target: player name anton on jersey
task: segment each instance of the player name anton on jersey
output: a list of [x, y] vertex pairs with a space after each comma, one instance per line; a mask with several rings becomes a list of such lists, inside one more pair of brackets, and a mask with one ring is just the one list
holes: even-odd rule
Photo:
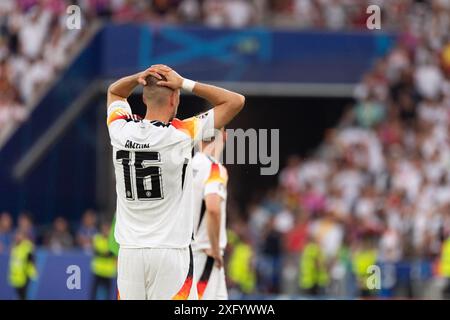
[[132, 140], [127, 140], [125, 144], [125, 148], [136, 149], [146, 149], [150, 148], [150, 145], [148, 144], [141, 144], [136, 142], [130, 141]]

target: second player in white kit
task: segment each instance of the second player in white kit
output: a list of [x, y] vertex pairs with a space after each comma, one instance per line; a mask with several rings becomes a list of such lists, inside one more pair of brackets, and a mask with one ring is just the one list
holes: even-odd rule
[[197, 279], [197, 291], [199, 299], [212, 300], [224, 300], [228, 298], [222, 257], [227, 244], [226, 227], [226, 208], [228, 175], [225, 167], [217, 160], [223, 148], [223, 139], [217, 137], [211, 142], [201, 142], [202, 152], [197, 152], [194, 157], [192, 163], [194, 175], [194, 205], [195, 211], [194, 225], [195, 229], [193, 245], [195, 278]]
[[[214, 134], [213, 129], [223, 127], [243, 108], [244, 98], [240, 95], [220, 88], [199, 83], [184, 79], [169, 67], [162, 65], [155, 65], [143, 72], [118, 80], [108, 88], [108, 127], [113, 149], [113, 161], [115, 169], [117, 202], [115, 237], [120, 246], [118, 260], [118, 290], [120, 299], [196, 299], [193, 256], [190, 245], [194, 230], [193, 180], [191, 152], [193, 145], [202, 138], [207, 138]], [[214, 108], [199, 116], [190, 118], [182, 121], [175, 118], [179, 102], [180, 88], [188, 90], [210, 102]], [[134, 116], [126, 99], [139, 84], [144, 86], [143, 98], [147, 110], [144, 120]]]

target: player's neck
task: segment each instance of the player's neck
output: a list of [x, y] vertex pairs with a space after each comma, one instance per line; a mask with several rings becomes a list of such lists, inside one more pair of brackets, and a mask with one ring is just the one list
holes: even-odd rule
[[172, 119], [171, 115], [167, 113], [167, 111], [162, 108], [147, 108], [147, 110], [146, 115], [144, 119], [151, 121], [156, 120], [160, 121], [164, 123], [169, 123]]

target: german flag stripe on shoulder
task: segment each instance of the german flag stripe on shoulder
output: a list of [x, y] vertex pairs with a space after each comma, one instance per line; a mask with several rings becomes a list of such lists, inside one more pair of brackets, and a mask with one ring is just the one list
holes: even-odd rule
[[192, 118], [184, 119], [186, 120], [173, 119], [171, 123], [177, 129], [185, 133], [193, 139], [196, 136], [198, 123], [199, 119], [195, 117], [190, 117]]
[[129, 115], [125, 110], [121, 109], [116, 109], [110, 114], [107, 120], [107, 124], [108, 126], [113, 122], [117, 120], [124, 119], [128, 119], [129, 117]]
[[226, 179], [221, 173], [220, 167], [218, 163], [212, 163], [211, 167], [210, 174], [206, 182], [206, 183], [217, 182], [225, 184], [226, 183]]
[[139, 115], [129, 113], [123, 109], [116, 109], [110, 114], [107, 120], [107, 124], [108, 126], [113, 122], [117, 120], [136, 121], [138, 121], [142, 119]]

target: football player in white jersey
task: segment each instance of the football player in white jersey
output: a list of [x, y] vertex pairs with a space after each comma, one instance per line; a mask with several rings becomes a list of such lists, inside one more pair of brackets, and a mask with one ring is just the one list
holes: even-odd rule
[[228, 177], [226, 169], [218, 160], [224, 147], [225, 137], [222, 129], [210, 142], [204, 141], [200, 142], [200, 151], [196, 153], [192, 161], [194, 177], [194, 206], [195, 210], [194, 221], [194, 225], [196, 228], [194, 235], [194, 240], [192, 245], [194, 254], [194, 271], [197, 281], [197, 291], [199, 299], [211, 300], [224, 300], [228, 299], [223, 262], [223, 254], [227, 243], [226, 232], [226, 215], [227, 183]]
[[[190, 245], [194, 229], [193, 224], [193, 181], [191, 152], [193, 145], [203, 138], [213, 135], [214, 128], [221, 128], [233, 118], [243, 108], [245, 99], [242, 95], [217, 87], [185, 79], [169, 67], [164, 65], [155, 65], [144, 71], [118, 80], [109, 87], [107, 99], [108, 113], [107, 121], [113, 152], [113, 161], [115, 169], [117, 202], [115, 237], [120, 246], [118, 257], [118, 299], [197, 299], [197, 293], [194, 287], [192, 251]], [[180, 89], [190, 91], [209, 102], [214, 107], [201, 115], [183, 120], [175, 119], [179, 102]], [[147, 108], [145, 117], [141, 119], [133, 114], [127, 99], [138, 85], [143, 85], [143, 100]]]

